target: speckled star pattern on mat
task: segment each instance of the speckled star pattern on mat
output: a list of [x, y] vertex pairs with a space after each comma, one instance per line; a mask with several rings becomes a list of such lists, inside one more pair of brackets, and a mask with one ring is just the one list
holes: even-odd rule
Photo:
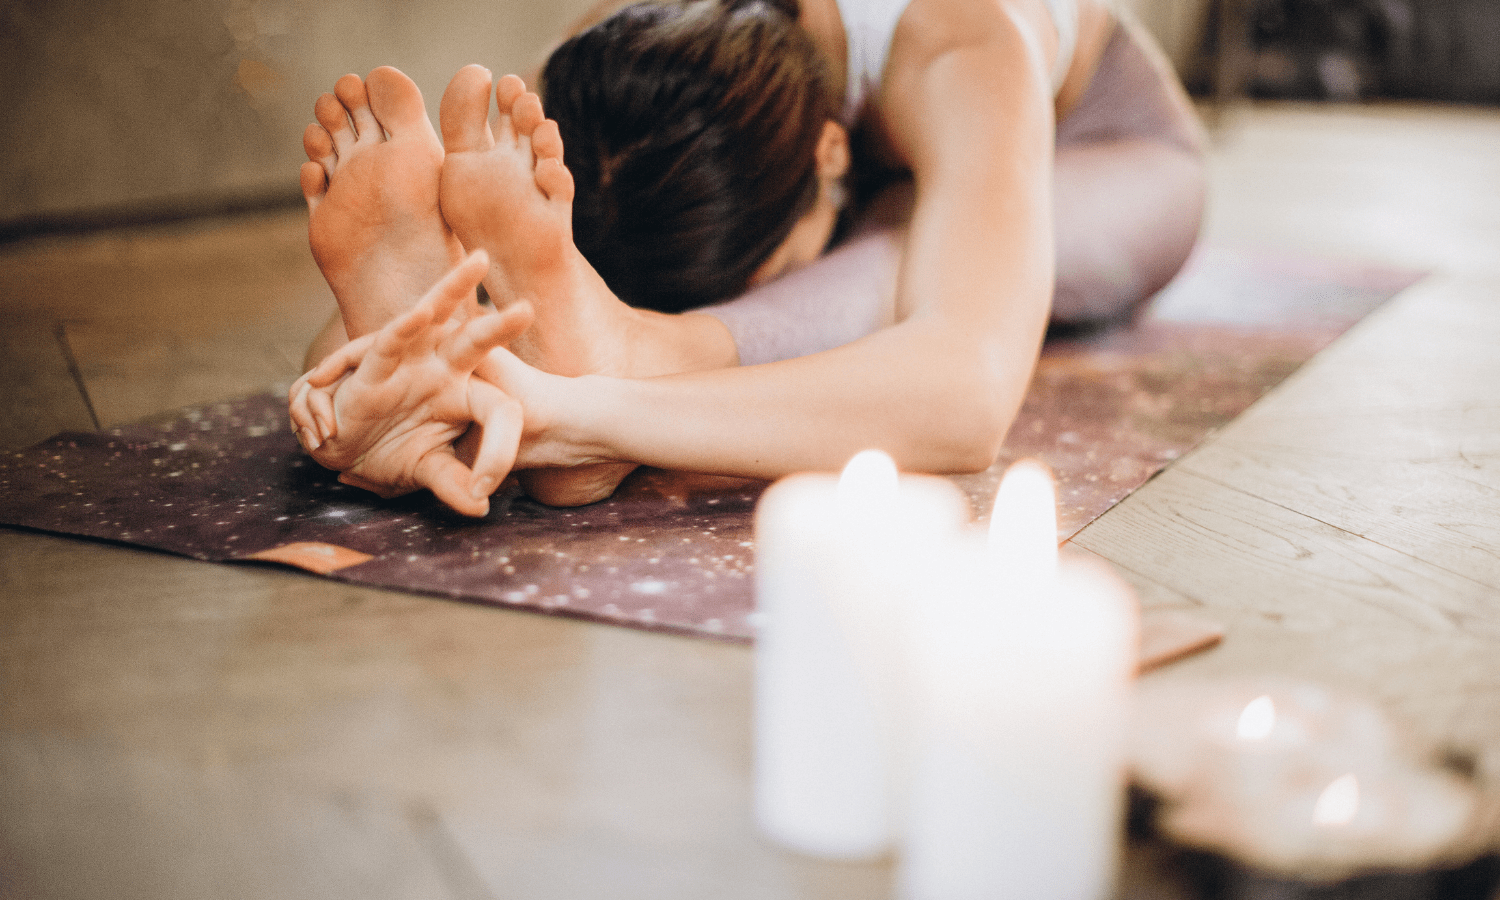
[[[0, 523], [126, 543], [213, 561], [284, 561], [338, 580], [708, 637], [747, 641], [754, 633], [752, 516], [763, 483], [640, 469], [606, 502], [575, 509], [545, 508], [504, 487], [483, 521], [450, 514], [426, 492], [388, 502], [346, 485], [303, 455], [287, 426], [284, 397], [269, 394], [178, 411], [166, 417], [98, 433], [64, 433], [31, 448], [0, 457]], [[1050, 464], [1058, 480], [1060, 539], [1069, 537], [1247, 407], [1365, 314], [1416, 280], [1415, 273], [1208, 251], [1133, 324], [1051, 339], [1000, 461], [985, 473], [954, 478], [982, 518], [1008, 462], [1029, 455]]]

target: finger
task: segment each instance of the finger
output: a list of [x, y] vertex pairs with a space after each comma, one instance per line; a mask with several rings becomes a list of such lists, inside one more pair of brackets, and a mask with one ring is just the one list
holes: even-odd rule
[[323, 441], [318, 437], [320, 429], [308, 403], [308, 397], [312, 390], [304, 379], [300, 379], [292, 387], [289, 399], [289, 414], [292, 427], [303, 447], [310, 453], [317, 450]]
[[473, 371], [473, 375], [495, 386], [511, 397], [521, 399], [537, 388], [535, 379], [545, 377], [544, 373], [522, 361], [506, 347], [495, 347], [485, 354]]
[[487, 253], [481, 249], [473, 252], [452, 269], [424, 296], [422, 304], [430, 307], [433, 322], [444, 323], [451, 318], [454, 312], [466, 299], [470, 298], [488, 270], [489, 260]]
[[300, 392], [306, 388], [308, 384], [307, 376], [305, 372], [303, 375], [298, 377], [291, 385], [288, 391], [288, 402], [289, 406], [296, 402]]
[[316, 435], [320, 444], [335, 438], [338, 433], [337, 419], [332, 393], [323, 389], [310, 390], [306, 398], [307, 403], [317, 427]]
[[508, 345], [523, 333], [530, 325], [534, 317], [533, 310], [529, 303], [522, 301], [508, 306], [504, 309], [480, 315], [466, 324], [453, 338], [445, 354], [451, 366], [467, 373], [473, 370], [490, 350]]
[[299, 443], [307, 454], [312, 455], [316, 453], [322, 445], [318, 438], [314, 429], [306, 428], [301, 428], [296, 431], [296, 436]]
[[469, 490], [473, 498], [488, 498], [510, 472], [516, 460], [523, 423], [523, 412], [520, 404], [492, 385], [477, 378], [469, 378], [469, 398], [471, 411], [482, 429], [479, 448], [474, 462]]
[[299, 377], [290, 387], [287, 398], [289, 415], [294, 428], [299, 424], [298, 419], [299, 405], [305, 404], [304, 395], [311, 389], [305, 377]]
[[442, 502], [460, 514], [476, 518], [486, 515], [489, 510], [488, 494], [482, 498], [475, 498], [469, 490], [473, 472], [454, 455], [451, 445], [445, 445], [426, 454], [419, 462], [413, 474], [417, 483], [429, 489]]
[[431, 322], [431, 310], [426, 304], [420, 304], [376, 332], [373, 350], [363, 360], [360, 370], [364, 377], [373, 381], [382, 381], [390, 378], [424, 335]]
[[357, 368], [374, 343], [376, 335], [370, 334], [353, 340], [334, 351], [301, 377], [313, 388], [325, 388], [336, 382], [346, 373]]

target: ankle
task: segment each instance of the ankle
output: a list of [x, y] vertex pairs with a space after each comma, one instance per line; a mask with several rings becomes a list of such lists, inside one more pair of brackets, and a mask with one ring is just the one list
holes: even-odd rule
[[628, 308], [632, 316], [630, 326], [632, 330], [630, 370], [633, 377], [648, 377], [734, 367], [739, 364], [738, 353], [731, 332], [714, 316], [696, 312], [670, 314]]

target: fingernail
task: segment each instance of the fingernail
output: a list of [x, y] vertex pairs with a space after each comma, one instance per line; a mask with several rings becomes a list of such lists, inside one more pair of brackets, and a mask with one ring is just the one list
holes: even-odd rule
[[498, 483], [493, 477], [483, 477], [476, 480], [471, 487], [471, 496], [476, 499], [484, 499], [492, 495], [496, 488]]
[[298, 431], [299, 440], [307, 451], [312, 452], [318, 450], [322, 443], [310, 429], [303, 428]]

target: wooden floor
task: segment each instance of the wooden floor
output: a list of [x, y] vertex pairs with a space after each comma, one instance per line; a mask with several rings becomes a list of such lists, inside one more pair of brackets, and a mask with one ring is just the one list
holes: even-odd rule
[[[779, 851], [756, 836], [749, 812], [750, 650], [328, 583], [288, 572], [207, 565], [134, 550], [0, 529], [0, 898], [559, 898], [875, 898], [889, 895], [888, 866], [822, 864]], [[1222, 647], [1145, 678], [1145, 691], [1187, 681], [1277, 673], [1305, 676], [1378, 699], [1422, 737], [1477, 752], [1486, 775], [1500, 781], [1500, 124], [1500, 112], [1262, 106], [1232, 112], [1217, 133], [1209, 240], [1422, 267], [1434, 275], [1387, 305], [1230, 426], [1084, 531], [1076, 544], [1115, 563], [1150, 606], [1192, 607], [1229, 628]], [[19, 447], [64, 428], [91, 428], [291, 380], [306, 341], [332, 304], [306, 252], [300, 212], [44, 241], [0, 249], [0, 447]]]

